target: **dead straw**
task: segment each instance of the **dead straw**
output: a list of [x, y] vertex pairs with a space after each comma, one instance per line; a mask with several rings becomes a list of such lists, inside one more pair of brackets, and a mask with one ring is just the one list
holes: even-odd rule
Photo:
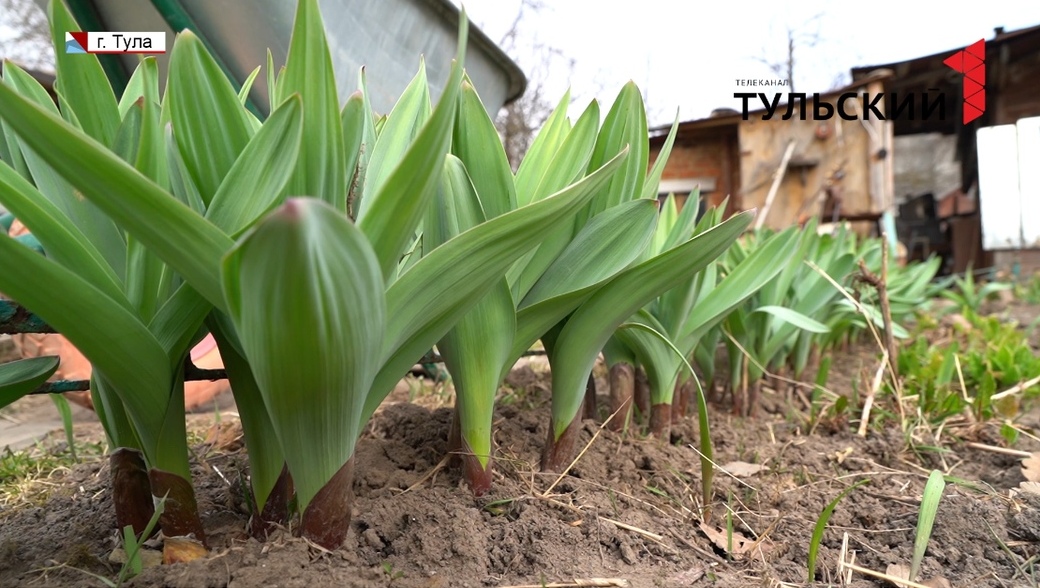
[[897, 585], [912, 588], [930, 588], [932, 587], [912, 581], [862, 567], [852, 563], [842, 562], [839, 565], [839, 575], [844, 571], [849, 570], [857, 572], [884, 580]]
[[605, 517], [599, 516], [597, 518], [602, 521], [610, 523], [619, 528], [633, 532], [658, 542], [662, 541], [664, 538], [663, 536], [640, 528]]
[[973, 448], [991, 452], [1001, 454], [1024, 458], [1031, 457], [1032, 453], [1025, 451], [973, 442], [967, 442], [966, 445]]
[[499, 588], [584, 588], [588, 587], [597, 588], [624, 588], [630, 586], [627, 580], [620, 578], [591, 578], [587, 579], [575, 579], [570, 582], [561, 582], [503, 586]]
[[990, 401], [997, 401], [1009, 396], [1023, 391], [1040, 383], [1040, 375], [1034, 378], [1025, 382], [1020, 383], [990, 397]]

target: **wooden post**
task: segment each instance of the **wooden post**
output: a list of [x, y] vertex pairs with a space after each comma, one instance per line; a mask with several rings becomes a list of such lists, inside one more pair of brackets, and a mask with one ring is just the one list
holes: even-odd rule
[[795, 142], [792, 138], [788, 144], [778, 168], [774, 174], [773, 181], [762, 208], [755, 221], [754, 228], [756, 230], [760, 229], [764, 223], [779, 189], [780, 184], [784, 177], [790, 160], [793, 154], [795, 146]]

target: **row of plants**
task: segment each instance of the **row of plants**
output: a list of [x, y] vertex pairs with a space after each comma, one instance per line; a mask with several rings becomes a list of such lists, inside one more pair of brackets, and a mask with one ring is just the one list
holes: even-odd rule
[[[57, 107], [39, 83], [10, 63], [0, 86], [0, 202], [32, 231], [46, 255], [0, 237], [0, 289], [62, 332], [93, 363], [92, 394], [111, 446], [112, 487], [118, 526], [143, 533], [162, 499], [159, 523], [165, 537], [186, 537], [207, 545], [191, 482], [183, 410], [183, 368], [188, 351], [207, 331], [214, 335], [227, 368], [248, 447], [253, 513], [251, 529], [258, 537], [299, 510], [298, 533], [328, 548], [339, 546], [349, 529], [354, 449], [362, 428], [394, 385], [429, 348], [439, 347], [458, 385], [457, 447], [474, 492], [487, 490], [491, 462], [491, 413], [498, 384], [517, 356], [540, 338], [551, 349], [557, 382], [547, 470], [571, 457], [571, 437], [592, 364], [606, 340], [631, 315], [720, 256], [750, 223], [751, 213], [740, 214], [694, 234], [689, 226], [677, 228], [668, 247], [647, 251], [658, 221], [657, 184], [666, 156], [648, 173], [648, 133], [638, 89], [626, 85], [602, 121], [596, 101], [573, 123], [566, 117], [566, 96], [514, 175], [491, 121], [463, 70], [466, 24], [461, 27], [459, 51], [441, 98], [432, 104], [423, 66], [389, 114], [379, 117], [370, 106], [361, 72], [358, 92], [340, 102], [316, 1], [302, 0], [298, 7], [287, 64], [277, 75], [267, 63], [270, 115], [262, 122], [243, 105], [260, 69], [236, 90], [196, 36], [184, 31], [174, 43], [164, 93], [154, 59], [143, 60], [118, 100], [95, 57], [58, 52]], [[5, 402], [35, 387], [55, 368], [52, 358], [6, 365]], [[56, 47], [75, 25], [62, 3], [53, 2], [49, 11]], [[165, 544], [169, 562], [182, 558]]]
[[[701, 378], [713, 383], [716, 372], [716, 350], [721, 343], [728, 349], [728, 388], [734, 394], [738, 412], [748, 413], [754, 408], [758, 391], [766, 375], [788, 375], [795, 380], [805, 379], [809, 366], [819, 368], [820, 360], [835, 348], [880, 332], [886, 328], [877, 288], [865, 283], [864, 277], [883, 275], [892, 335], [903, 340], [910, 335], [903, 325], [914, 318], [945, 285], [933, 280], [941, 262], [937, 257], [922, 263], [882, 268], [882, 240], [861, 238], [842, 225], [832, 232], [818, 232], [814, 220], [806, 225], [776, 232], [765, 229], [742, 236], [722, 256], [687, 282], [654, 300], [630, 320], [644, 328], [619, 331], [603, 352], [619, 392], [613, 394], [615, 411], [632, 398], [633, 366], [646, 371], [650, 394], [635, 394], [639, 414], [648, 415], [649, 433], [666, 436], [671, 412], [683, 417], [699, 381], [691, 382], [693, 365]], [[712, 210], [701, 223], [718, 222], [720, 210]], [[665, 333], [678, 350], [669, 350], [665, 339], [647, 333]], [[664, 220], [673, 202], [670, 198], [665, 204]]]
[[[646, 116], [638, 88], [626, 84], [604, 116], [595, 100], [572, 122], [564, 95], [514, 174], [490, 117], [462, 67], [467, 28], [463, 16], [458, 53], [440, 98], [432, 102], [423, 65], [387, 116], [372, 111], [362, 70], [356, 93], [340, 100], [316, 0], [299, 1], [287, 63], [279, 73], [266, 64], [270, 116], [260, 121], [244, 104], [260, 68], [236, 89], [194, 34], [180, 33], [173, 46], [164, 92], [154, 59], [144, 59], [118, 99], [94, 56], [57, 53], [57, 107], [39, 83], [13, 64], [6, 64], [0, 91], [0, 203], [29, 228], [45, 254], [0, 236], [0, 288], [66, 336], [93, 363], [92, 398], [111, 445], [112, 489], [118, 527], [143, 534], [156, 515], [164, 536], [193, 539], [164, 545], [168, 562], [184, 558], [177, 545], [207, 545], [190, 477], [183, 407], [184, 367], [190, 348], [212, 332], [228, 372], [248, 450], [253, 514], [249, 530], [258, 538], [298, 513], [297, 533], [330, 549], [341, 544], [349, 530], [355, 447], [361, 431], [399, 379], [432, 347], [440, 352], [455, 384], [456, 408], [449, 446], [475, 495], [488, 491], [493, 479], [492, 415], [498, 387], [517, 359], [540, 339], [552, 367], [552, 414], [541, 465], [545, 471], [563, 471], [573, 459], [593, 366], [602, 351], [612, 371], [612, 426], [668, 439], [669, 424], [695, 404], [700, 425], [705, 506], [710, 502], [711, 448], [705, 392], [694, 372], [712, 381], [718, 345], [730, 346], [731, 387], [753, 390], [768, 370], [801, 376], [812, 358], [884, 320], [867, 292], [856, 303], [847, 298], [857, 263], [880, 272], [880, 241], [858, 239], [848, 230], [819, 236], [815, 226], [748, 233], [751, 211], [724, 218], [724, 205], [697, 218], [698, 206], [657, 205], [658, 185], [677, 127], [650, 170]], [[937, 262], [888, 271], [891, 316], [898, 325], [926, 300]], [[44, 358], [0, 365], [0, 398], [5, 404], [33, 389], [54, 371], [56, 359]], [[76, 25], [61, 2], [52, 2], [49, 13], [56, 48]], [[649, 384], [641, 397], [634, 374], [644, 370]]]

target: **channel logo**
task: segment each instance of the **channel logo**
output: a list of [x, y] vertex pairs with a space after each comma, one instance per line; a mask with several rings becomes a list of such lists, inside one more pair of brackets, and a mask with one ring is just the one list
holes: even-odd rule
[[65, 53], [72, 54], [153, 54], [166, 52], [165, 32], [93, 32], [77, 31], [65, 33]]
[[942, 62], [952, 69], [964, 75], [962, 84], [963, 100], [963, 124], [967, 124], [978, 118], [984, 113], [986, 108], [985, 91], [986, 76], [985, 69], [985, 39], [980, 40], [948, 57]]

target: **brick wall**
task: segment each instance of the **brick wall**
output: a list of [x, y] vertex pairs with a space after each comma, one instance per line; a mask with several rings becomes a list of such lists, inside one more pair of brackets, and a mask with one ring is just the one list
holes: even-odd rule
[[[710, 205], [717, 205], [728, 196], [735, 194], [739, 189], [739, 155], [737, 150], [736, 125], [717, 129], [691, 137], [678, 137], [662, 175], [663, 180], [698, 178], [713, 179], [716, 188], [708, 194]], [[651, 168], [659, 155], [660, 145], [651, 145], [649, 163]]]

